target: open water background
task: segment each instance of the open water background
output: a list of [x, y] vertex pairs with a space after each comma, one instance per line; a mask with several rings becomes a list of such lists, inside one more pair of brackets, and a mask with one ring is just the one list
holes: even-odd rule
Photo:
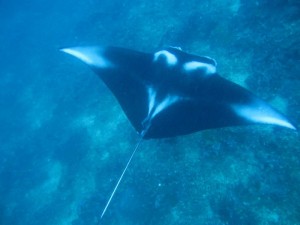
[[[281, 111], [299, 125], [300, 105], [300, 4], [298, 0], [192, 0], [188, 1], [168, 0], [159, 1], [129, 0], [122, 1], [110, 0], [60, 1], [56, 0], [0, 1], [0, 224], [7, 225], [98, 224], [101, 212], [137, 140], [137, 135], [114, 98], [101, 81], [84, 65], [77, 60], [58, 52], [59, 48], [80, 45], [116, 45], [143, 51], [152, 52], [165, 45], [179, 46], [187, 52], [214, 57], [218, 62], [218, 70], [221, 75], [249, 89]], [[300, 224], [300, 147], [299, 135], [291, 130], [268, 126], [250, 126], [205, 131], [182, 137], [159, 140], [149, 140], [142, 143], [101, 224], [117, 224], [208, 225], [279, 224], [290, 225]]]

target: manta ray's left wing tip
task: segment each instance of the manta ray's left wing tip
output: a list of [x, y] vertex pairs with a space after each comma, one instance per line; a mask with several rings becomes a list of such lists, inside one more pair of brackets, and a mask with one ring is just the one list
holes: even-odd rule
[[73, 47], [69, 48], [63, 48], [59, 50], [61, 51], [68, 54], [73, 56], [79, 59], [89, 65], [94, 64], [97, 58], [96, 54], [96, 50], [94, 47]]
[[91, 67], [104, 68], [112, 67], [112, 63], [104, 56], [105, 48], [103, 48], [96, 46], [79, 46], [77, 47], [65, 48], [61, 48], [60, 51], [64, 52], [77, 58], [85, 63]]

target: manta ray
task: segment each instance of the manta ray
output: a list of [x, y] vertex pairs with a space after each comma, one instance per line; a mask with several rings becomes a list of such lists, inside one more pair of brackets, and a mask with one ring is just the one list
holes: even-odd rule
[[79, 59], [88, 65], [101, 79], [111, 91], [116, 98], [130, 122], [140, 136], [140, 140], [136, 146], [119, 179], [101, 215], [103, 217], [142, 139], [164, 138], [185, 135], [207, 129], [254, 124], [269, 124], [296, 130], [296, 128], [285, 116], [265, 102], [246, 89], [220, 76], [217, 72], [217, 64], [215, 60], [209, 57], [189, 54], [176, 47], [169, 47], [163, 48], [153, 53], [146, 53], [129, 49], [116, 47], [81, 46], [79, 47], [63, 48], [62, 51]]

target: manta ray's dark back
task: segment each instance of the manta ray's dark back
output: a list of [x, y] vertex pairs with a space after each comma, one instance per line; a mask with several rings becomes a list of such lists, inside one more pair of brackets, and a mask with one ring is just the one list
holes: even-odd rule
[[284, 116], [276, 110], [244, 88], [219, 76], [216, 70], [216, 61], [208, 57], [197, 56], [186, 53], [177, 48], [164, 48], [152, 54], [116, 47], [74, 47], [61, 50], [78, 58], [90, 66], [100, 77], [116, 97], [126, 115], [136, 130], [145, 138], [162, 138], [188, 134], [202, 130], [221, 127], [252, 124], [258, 123], [265, 124], [270, 124], [293, 129], [297, 128]]

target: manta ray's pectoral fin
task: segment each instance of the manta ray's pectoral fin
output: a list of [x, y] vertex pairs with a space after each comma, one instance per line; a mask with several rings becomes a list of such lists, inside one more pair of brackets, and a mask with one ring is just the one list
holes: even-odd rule
[[250, 104], [245, 105], [241, 104], [236, 104], [232, 105], [232, 108], [237, 115], [252, 123], [270, 124], [288, 128], [296, 130], [296, 128], [287, 118], [265, 103], [259, 100], [256, 100], [256, 101]]

